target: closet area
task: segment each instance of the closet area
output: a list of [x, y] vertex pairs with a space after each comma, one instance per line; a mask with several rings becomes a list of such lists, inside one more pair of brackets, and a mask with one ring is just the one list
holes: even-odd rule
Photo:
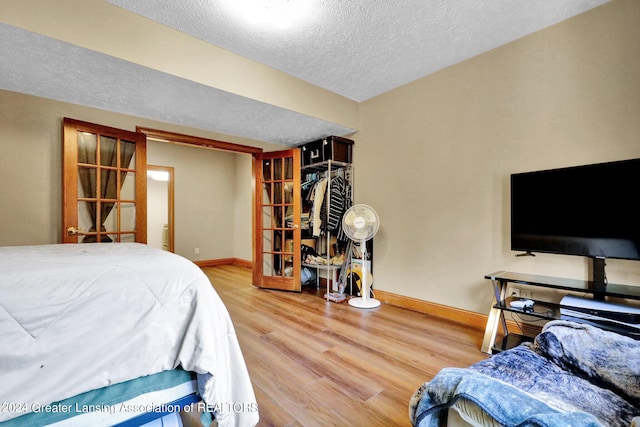
[[338, 291], [339, 284], [346, 283], [347, 271], [353, 256], [353, 244], [342, 229], [342, 218], [347, 209], [352, 206], [353, 196], [353, 177], [352, 154], [353, 141], [339, 137], [328, 137], [321, 140], [310, 142], [300, 146], [302, 151], [301, 162], [301, 285], [320, 287], [322, 280], [326, 281], [326, 298], [329, 298], [331, 293]]

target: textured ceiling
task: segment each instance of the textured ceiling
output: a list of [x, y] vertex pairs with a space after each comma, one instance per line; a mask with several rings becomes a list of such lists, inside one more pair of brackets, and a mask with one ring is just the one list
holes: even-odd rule
[[[240, 0], [107, 0], [113, 4], [356, 101], [363, 101], [603, 4], [609, 0], [440, 0], [356, 1], [332, 0], [306, 1], [314, 6], [302, 20], [283, 30], [275, 27], [251, 25], [235, 7]], [[192, 127], [276, 143], [291, 145], [329, 135], [347, 135], [356, 130], [196, 83], [5, 24], [0, 23], [0, 88]]]
[[313, 8], [302, 21], [285, 30], [265, 25], [250, 25], [239, 10], [233, 7], [240, 0], [107, 0], [112, 3], [169, 26], [357, 101], [365, 100], [564, 20], [609, 0], [400, 0], [393, 1], [357, 0], [352, 1], [338, 0], [307, 1], [313, 3]]
[[8, 90], [170, 123], [263, 141], [287, 145], [294, 145], [328, 135], [342, 135], [352, 133], [352, 129], [243, 97], [99, 53], [0, 23], [0, 87]]

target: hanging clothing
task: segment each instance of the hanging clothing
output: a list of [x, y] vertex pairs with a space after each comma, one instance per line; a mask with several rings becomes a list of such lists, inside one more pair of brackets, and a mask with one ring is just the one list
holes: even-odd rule
[[345, 187], [345, 180], [340, 175], [330, 180], [328, 197], [325, 197], [322, 208], [321, 219], [325, 225], [324, 229], [333, 232], [340, 228], [342, 217], [345, 211], [344, 207], [346, 202]]
[[[346, 212], [352, 205], [352, 187], [349, 182], [345, 181], [345, 187], [344, 196], [345, 198], [343, 210], [341, 217], [342, 218]], [[338, 240], [343, 242], [350, 241], [349, 237], [345, 233], [342, 226], [342, 222], [341, 218], [338, 225], [337, 238]]]
[[322, 207], [325, 196], [326, 189], [328, 182], [328, 178], [324, 178], [319, 180], [314, 189], [313, 192], [312, 223], [313, 228], [312, 235], [315, 237], [319, 237], [321, 233], [321, 227], [322, 221], [320, 215], [321, 215]]
[[318, 176], [316, 181], [313, 180], [314, 176], [307, 176], [307, 181], [305, 181], [306, 194], [303, 199], [310, 205], [309, 224], [309, 229], [314, 237], [318, 237], [324, 232], [332, 232], [337, 234], [339, 239], [344, 241], [348, 240], [341, 227], [342, 217], [346, 211], [351, 205], [351, 186], [341, 173], [331, 178]]

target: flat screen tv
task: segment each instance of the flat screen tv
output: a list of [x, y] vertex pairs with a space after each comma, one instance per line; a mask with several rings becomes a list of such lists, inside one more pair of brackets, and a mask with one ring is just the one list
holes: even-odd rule
[[515, 251], [548, 253], [583, 256], [601, 259], [608, 258], [640, 260], [640, 159], [629, 160], [515, 174], [511, 175], [511, 249]]

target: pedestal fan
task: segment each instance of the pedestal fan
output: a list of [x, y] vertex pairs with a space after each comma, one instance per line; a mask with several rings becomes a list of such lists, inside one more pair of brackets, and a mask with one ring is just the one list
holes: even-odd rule
[[361, 297], [352, 298], [348, 300], [349, 305], [359, 308], [374, 308], [380, 306], [380, 302], [374, 298], [370, 297], [370, 284], [366, 278], [372, 276], [366, 272], [366, 242], [372, 238], [378, 230], [379, 226], [379, 218], [374, 209], [365, 204], [356, 204], [347, 210], [344, 215], [342, 221], [342, 226], [345, 233], [349, 238], [356, 242], [360, 242], [362, 257], [362, 270], [361, 287], [360, 291]]

